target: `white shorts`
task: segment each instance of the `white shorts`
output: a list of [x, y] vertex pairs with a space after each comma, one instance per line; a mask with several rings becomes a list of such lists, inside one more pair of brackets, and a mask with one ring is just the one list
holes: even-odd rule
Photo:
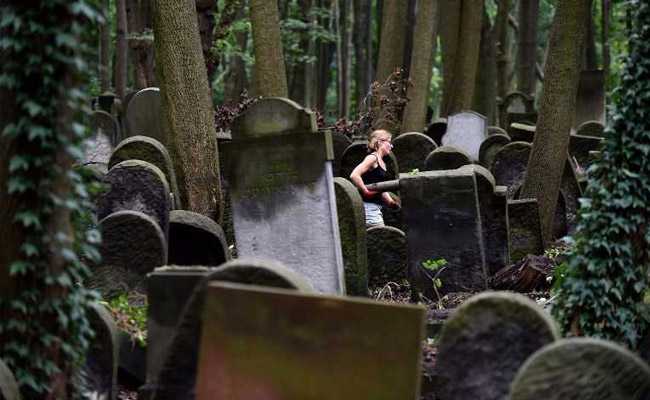
[[383, 215], [382, 214], [380, 205], [375, 203], [364, 202], [365, 218], [367, 227], [371, 226], [380, 225], [384, 225]]

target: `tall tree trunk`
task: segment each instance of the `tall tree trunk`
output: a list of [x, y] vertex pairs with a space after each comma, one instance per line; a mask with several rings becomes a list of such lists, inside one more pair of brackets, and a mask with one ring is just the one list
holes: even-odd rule
[[127, 70], [128, 66], [127, 61], [128, 54], [127, 37], [127, 22], [126, 5], [125, 0], [116, 0], [116, 17], [117, 21], [116, 25], [117, 29], [116, 36], [116, 57], [114, 77], [115, 77], [115, 88], [116, 94], [119, 99], [124, 99], [127, 82]]
[[153, 68], [154, 68], [153, 41], [151, 30], [152, 25], [150, 3], [148, 0], [127, 0], [126, 7], [129, 35], [128, 42], [130, 53], [129, 53], [134, 74], [134, 82], [136, 89], [141, 89], [147, 87], [154, 86], [155, 82]]
[[414, 34], [416, 15], [416, 11], [418, 0], [408, 0], [407, 14], [404, 51], [402, 65], [405, 72], [405, 76], [409, 77], [410, 73], [411, 59], [413, 50], [414, 42]]
[[[509, 91], [509, 74], [511, 62], [510, 43], [511, 41], [509, 32], [508, 17], [510, 12], [511, 0], [499, 0], [498, 7], [495, 23], [496, 49], [497, 65], [497, 95], [500, 100], [504, 100]], [[500, 109], [499, 116], [499, 125], [506, 123], [503, 117], [503, 110]]]
[[372, 60], [372, 64], [374, 67], [373, 74], [371, 77], [371, 82], [377, 81], [376, 76], [376, 69], [378, 65], [379, 53], [381, 39], [382, 29], [382, 21], [384, 6], [384, 0], [376, 0], [375, 5], [376, 3], [375, 9], [374, 16], [373, 20], [376, 28], [376, 33], [372, 39], [373, 43]]
[[110, 17], [109, 10], [110, 0], [102, 0], [101, 7], [101, 12], [103, 17], [103, 21], [99, 27], [99, 74], [100, 90], [102, 93], [110, 90]]
[[269, 97], [275, 96], [280, 97], [288, 97], [287, 80], [280, 31], [280, 22], [277, 3], [273, 1], [263, 0], [250, 0], [250, 17], [252, 29], [255, 59], [255, 76], [256, 94], [260, 96]]
[[603, 68], [605, 79], [606, 84], [609, 80], [610, 62], [610, 46], [609, 42], [610, 20], [610, 0], [602, 0], [601, 6], [602, 10], [602, 21], [601, 23], [602, 27], [601, 36], [602, 52]]
[[[291, 77], [290, 88], [290, 98], [303, 106], [307, 104], [306, 91], [306, 75], [311, 63], [303, 62], [299, 62], [293, 67], [293, 71], [288, 75]], [[300, 11], [300, 19], [306, 24], [310, 24], [310, 18], [309, 14], [312, 7], [312, 0], [298, 0], [298, 4]], [[306, 50], [306, 55], [310, 55], [310, 40], [308, 28], [299, 32], [300, 38], [300, 48]]]
[[338, 118], [345, 118], [349, 115], [350, 95], [349, 91], [350, 83], [349, 75], [350, 69], [350, 59], [349, 54], [350, 46], [349, 23], [348, 21], [350, 13], [350, 0], [337, 0], [335, 4], [337, 27], [337, 84]]
[[220, 221], [222, 213], [218, 153], [214, 123], [214, 112], [210, 94], [198, 27], [194, 0], [152, 0], [153, 8], [157, 70], [161, 92], [161, 105], [164, 118], [163, 128], [170, 143], [178, 180], [182, 203], [189, 209]]
[[535, 97], [536, 83], [536, 60], [537, 40], [539, 5], [539, 0], [521, 0], [519, 6], [519, 20], [517, 61], [518, 75], [518, 90]]
[[589, 9], [589, 0], [561, 0], [558, 1], [548, 46], [548, 58], [544, 70], [545, 80], [539, 103], [539, 116], [532, 150], [528, 163], [526, 177], [521, 194], [521, 198], [536, 198], [538, 202], [543, 236], [546, 242], [551, 238], [554, 215], [563, 171], [567, 157], [570, 130], [574, 116], [585, 33], [585, 19]]
[[472, 107], [478, 65], [483, 11], [483, 0], [442, 0], [443, 7], [441, 14], [444, 18], [445, 23], [441, 25], [441, 34], [443, 50], [443, 72], [444, 76], [441, 115], [446, 116]]
[[[326, 108], [327, 93], [331, 80], [332, 69], [331, 65], [336, 48], [336, 44], [329, 42], [319, 40], [317, 44], [318, 50], [317, 83], [317, 89], [315, 94], [316, 100], [316, 109], [325, 112]], [[324, 27], [328, 27], [330, 31], [333, 31], [334, 23], [334, 18], [328, 17], [322, 17], [320, 24]], [[319, 7], [326, 8], [330, 5], [334, 6], [333, 2], [338, 0], [319, 0]]]
[[481, 36], [480, 53], [481, 66], [477, 75], [473, 109], [487, 117], [488, 122], [491, 126], [496, 123], [496, 108], [497, 86], [497, 59], [496, 52], [495, 33], [490, 23], [490, 19], [486, 10], [484, 13]]
[[404, 0], [383, 0], [383, 7], [381, 37], [379, 48], [378, 62], [375, 80], [382, 82], [386, 80], [395, 69], [403, 67], [404, 52], [406, 41], [408, 9], [408, 1]]
[[594, 70], [598, 69], [598, 65], [596, 52], [596, 48], [595, 27], [591, 12], [592, 8], [593, 0], [590, 0], [589, 5], [589, 12], [585, 20], [586, 27], [585, 50], [585, 60], [584, 69], [589, 70]]
[[[228, 62], [228, 72], [224, 84], [224, 101], [227, 103], [232, 103], [238, 101], [242, 92], [246, 90], [247, 84], [246, 68], [244, 59], [238, 54], [232, 54]], [[246, 53], [248, 35], [246, 31], [239, 31], [234, 34], [236, 43], [241, 53]], [[239, 20], [245, 18], [244, 11], [244, 2], [241, 3], [237, 18]]]
[[372, 27], [371, 22], [372, 4], [372, 0], [354, 0], [354, 30], [353, 38], [356, 60], [355, 64], [356, 100], [357, 110], [360, 110], [363, 101], [370, 88], [372, 72], [372, 41], [371, 37]]
[[405, 108], [401, 130], [405, 132], [415, 131], [422, 132], [426, 124], [426, 111], [433, 65], [436, 49], [436, 35], [439, 23], [438, 0], [419, 0], [417, 6], [417, 17], [415, 23], [413, 42], [414, 43], [410, 69], [410, 77], [412, 84], [407, 91], [407, 97], [410, 99]]
[[208, 79], [208, 83], [211, 87], [215, 72], [218, 64], [216, 58], [213, 56], [211, 51], [214, 40], [215, 19], [214, 14], [217, 4], [216, 0], [196, 0], [197, 19], [201, 41], [203, 55]]

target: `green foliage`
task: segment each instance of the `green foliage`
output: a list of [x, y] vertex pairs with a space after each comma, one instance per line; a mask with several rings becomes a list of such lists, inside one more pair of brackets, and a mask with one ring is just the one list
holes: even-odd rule
[[424, 269], [431, 272], [434, 275], [428, 275], [431, 279], [432, 285], [435, 293], [438, 299], [438, 305], [439, 309], [443, 309], [442, 303], [442, 299], [438, 291], [438, 289], [442, 287], [443, 283], [439, 276], [446, 268], [448, 262], [443, 258], [438, 259], [428, 259], [422, 262], [421, 264]]
[[141, 299], [138, 298], [132, 299], [128, 294], [124, 293], [112, 299], [108, 302], [103, 302], [110, 310], [118, 327], [123, 331], [127, 332], [142, 346], [146, 346], [147, 334], [147, 310], [146, 295]]
[[643, 300], [648, 287], [648, 269], [650, 265], [650, 230], [648, 226], [650, 219], [650, 166], [648, 162], [650, 151], [650, 120], [646, 112], [650, 109], [650, 3], [643, 1], [635, 0], [628, 3], [635, 14], [632, 33], [629, 37], [630, 54], [621, 78], [621, 85], [614, 93], [616, 108], [612, 116], [612, 124], [608, 127], [602, 156], [589, 170], [589, 181], [586, 197], [581, 204], [575, 247], [569, 258], [565, 279], [558, 293], [558, 303], [553, 311], [565, 330], [570, 330], [574, 333], [615, 340], [636, 348], [649, 325]]
[[[10, 162], [10, 176], [6, 187], [0, 188], [0, 193], [13, 195], [20, 206], [14, 222], [20, 225], [25, 234], [20, 257], [9, 267], [17, 286], [15, 296], [0, 298], [0, 356], [13, 370], [25, 399], [42, 399], [53, 389], [50, 385], [58, 374], [72, 375], [82, 361], [92, 336], [86, 313], [89, 303], [97, 298], [81, 284], [90, 272], [83, 260], [97, 261], [99, 234], [93, 227], [87, 187], [78, 171], [64, 169], [65, 159], [75, 159], [81, 152], [81, 141], [87, 134], [82, 125], [60, 126], [62, 112], [78, 119], [86, 101], [80, 88], [74, 85], [87, 66], [80, 54], [86, 49], [80, 39], [99, 16], [87, 0], [48, 0], [39, 2], [3, 2], [0, 6], [0, 52], [3, 62], [0, 78], [0, 87], [11, 91], [19, 111], [15, 119], [5, 126], [0, 134], [12, 140], [17, 150]], [[69, 215], [73, 226], [65, 225]]]

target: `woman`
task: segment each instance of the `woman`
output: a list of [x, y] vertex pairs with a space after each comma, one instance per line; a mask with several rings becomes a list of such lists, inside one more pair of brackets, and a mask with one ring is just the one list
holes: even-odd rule
[[370, 190], [365, 186], [369, 184], [387, 181], [387, 169], [385, 164], [383, 158], [390, 153], [392, 148], [391, 137], [391, 133], [385, 130], [381, 129], [373, 131], [369, 136], [368, 143], [368, 149], [369, 153], [361, 163], [355, 167], [350, 176], [351, 180], [360, 191], [363, 198], [366, 218], [366, 225], [368, 226], [384, 224], [381, 208], [382, 202], [389, 207], [397, 207], [400, 205], [386, 192], [379, 192]]

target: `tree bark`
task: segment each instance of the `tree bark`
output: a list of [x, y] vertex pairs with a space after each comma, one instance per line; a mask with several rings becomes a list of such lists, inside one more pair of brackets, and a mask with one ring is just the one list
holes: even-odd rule
[[406, 42], [408, 5], [408, 1], [404, 0], [383, 0], [383, 7], [381, 37], [379, 48], [378, 62], [375, 80], [383, 83], [397, 68], [403, 67], [404, 51]]
[[116, 57], [114, 77], [115, 77], [115, 86], [116, 96], [123, 101], [125, 95], [127, 82], [127, 70], [128, 66], [127, 61], [128, 56], [127, 35], [128, 34], [127, 23], [126, 5], [125, 0], [116, 0], [116, 25], [117, 29], [116, 36]]
[[522, 190], [521, 198], [537, 198], [543, 237], [546, 242], [551, 238], [555, 210], [563, 171], [567, 157], [570, 130], [574, 116], [585, 33], [585, 19], [589, 9], [589, 0], [562, 0], [558, 1], [548, 46], [548, 56], [544, 73], [546, 78], [539, 103], [539, 116], [532, 151], [528, 162], [526, 178]]
[[602, 16], [601, 14], [602, 21], [601, 23], [602, 27], [601, 38], [602, 48], [603, 70], [605, 78], [605, 82], [607, 83], [609, 79], [610, 67], [611, 62], [610, 59], [610, 46], [609, 42], [610, 20], [610, 0], [602, 0], [601, 6], [602, 10]]
[[[510, 0], [500, 0], [498, 4], [498, 9], [495, 24], [496, 47], [497, 67], [497, 95], [500, 100], [503, 100], [509, 92], [509, 74], [511, 62], [510, 43], [511, 43], [508, 22], [508, 18], [511, 4]], [[499, 124], [505, 123], [505, 119], [501, 117], [502, 113], [500, 111], [499, 116]]]
[[591, 11], [592, 9], [593, 0], [589, 0], [589, 12], [585, 20], [586, 27], [585, 50], [585, 60], [584, 69], [589, 70], [594, 70], [598, 69], [598, 65], [596, 53], [595, 34], [595, 29]]
[[134, 82], [136, 89], [140, 89], [148, 87], [155, 86], [154, 70], [153, 39], [151, 32], [151, 15], [150, 2], [146, 0], [127, 0], [126, 7], [129, 34], [128, 43], [130, 51], [129, 55], [133, 65], [134, 77]]
[[216, 0], [196, 0], [197, 19], [201, 41], [203, 57], [204, 57], [209, 86], [211, 87], [213, 78], [218, 64], [211, 51], [214, 40], [215, 19], [214, 14], [217, 3]]
[[407, 13], [406, 26], [405, 39], [403, 59], [402, 65], [405, 73], [405, 77], [409, 78], [410, 74], [410, 70], [411, 60], [413, 50], [414, 42], [414, 31], [415, 27], [416, 13], [417, 3], [421, 0], [408, 0]]
[[214, 113], [207, 78], [207, 74], [203, 57], [194, 0], [152, 0], [153, 7], [156, 56], [158, 79], [160, 85], [162, 113], [164, 117], [163, 126], [171, 147], [182, 202], [188, 209], [220, 221], [222, 212], [219, 170], [219, 162], [214, 121]]
[[110, 21], [109, 8], [110, 0], [103, 0], [101, 4], [102, 4], [101, 12], [104, 20], [99, 27], [99, 73], [100, 91], [103, 93], [110, 90]]
[[489, 125], [494, 125], [496, 121], [497, 74], [497, 62], [495, 37], [495, 33], [491, 26], [488, 14], [484, 12], [483, 22], [481, 35], [480, 52], [481, 67], [478, 72], [477, 75], [473, 109], [486, 117]]
[[[304, 62], [300, 62], [293, 66], [293, 70], [288, 73], [291, 78], [290, 87], [290, 98], [303, 106], [308, 102], [306, 95], [307, 87], [306, 75], [311, 63]], [[300, 11], [300, 19], [306, 24], [310, 23], [309, 13], [312, 7], [312, 0], [298, 0], [298, 4]], [[310, 41], [308, 28], [303, 31], [297, 32], [300, 36], [300, 48], [305, 50], [307, 56], [312, 55], [310, 53]]]
[[[224, 101], [227, 103], [233, 103], [238, 102], [241, 94], [247, 88], [247, 80], [245, 62], [243, 58], [237, 54], [232, 54], [228, 62], [228, 72], [224, 84]], [[242, 53], [246, 52], [248, 35], [245, 31], [235, 32], [235, 40], [239, 48]], [[244, 3], [242, 2], [237, 19], [241, 19], [245, 18], [244, 13]]]
[[[331, 65], [330, 65], [336, 50], [336, 44], [319, 40], [317, 43], [318, 52], [317, 79], [317, 89], [315, 95], [315, 101], [316, 109], [324, 112], [326, 108], [327, 93], [331, 79]], [[333, 18], [323, 17], [320, 22], [321, 26], [327, 26], [331, 32], [334, 26], [334, 22]], [[327, 7], [330, 1], [337, 1], [335, 0], [319, 0], [319, 7], [323, 8]]]
[[350, 12], [350, 0], [337, 0], [335, 4], [336, 6], [336, 14], [335, 19], [337, 22], [337, 84], [338, 118], [347, 118], [349, 114], [350, 98], [350, 72], [350, 44], [349, 25], [348, 20]]
[[521, 0], [519, 6], [519, 20], [518, 43], [517, 61], [518, 75], [518, 90], [534, 97], [536, 88], [536, 59], [539, 4], [539, 0]]
[[255, 76], [256, 94], [265, 97], [288, 97], [287, 79], [280, 33], [280, 22], [278, 8], [276, 1], [260, 0], [250, 0], [250, 17], [252, 29], [255, 59]]
[[354, 31], [353, 38], [356, 60], [355, 66], [356, 100], [357, 110], [360, 110], [363, 101], [370, 88], [372, 73], [372, 53], [371, 26], [372, 0], [354, 0]]
[[436, 35], [439, 23], [438, 0], [418, 0], [413, 42], [414, 44], [410, 67], [410, 77], [412, 84], [407, 91], [408, 102], [405, 107], [401, 131], [406, 132], [416, 131], [422, 133], [426, 124], [426, 112], [433, 65], [436, 49]]

